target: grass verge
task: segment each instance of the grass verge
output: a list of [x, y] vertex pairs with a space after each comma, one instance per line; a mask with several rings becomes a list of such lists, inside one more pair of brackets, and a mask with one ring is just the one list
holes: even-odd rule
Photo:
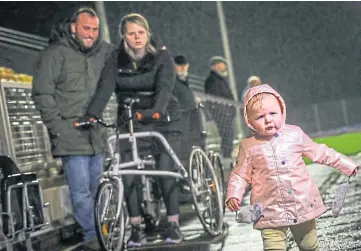
[[[357, 132], [355, 133], [351, 133], [333, 136], [324, 137], [312, 139], [318, 143], [325, 144], [328, 146], [345, 155], [353, 155], [357, 153], [361, 152], [361, 132]], [[305, 162], [306, 164], [310, 164], [313, 162], [306, 158], [305, 157]]]

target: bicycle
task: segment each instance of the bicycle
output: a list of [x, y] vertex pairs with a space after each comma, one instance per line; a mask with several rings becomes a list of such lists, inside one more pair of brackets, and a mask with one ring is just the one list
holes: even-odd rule
[[[128, 122], [129, 133], [119, 133], [119, 128], [125, 125], [112, 124], [108, 124], [99, 119], [94, 118], [91, 122], [81, 123], [73, 123], [76, 128], [94, 123], [98, 123], [102, 126], [115, 129], [116, 134], [109, 137], [107, 141], [112, 160], [109, 170], [104, 172], [102, 178], [96, 197], [95, 210], [95, 223], [97, 235], [100, 244], [103, 249], [109, 251], [121, 251], [124, 243], [125, 225], [124, 212], [123, 208], [124, 190], [121, 175], [141, 175], [144, 179], [148, 179], [148, 176], [165, 176], [177, 178], [185, 181], [188, 185], [193, 198], [193, 202], [198, 216], [205, 231], [212, 236], [216, 236], [222, 233], [223, 227], [223, 188], [219, 184], [219, 180], [210, 160], [201, 147], [196, 146], [190, 149], [188, 170], [184, 167], [163, 135], [157, 131], [134, 132], [134, 120], [142, 121], [151, 120], [155, 121], [160, 119], [159, 113], [155, 113], [149, 118], [145, 117], [140, 113], [133, 115], [132, 108], [135, 103], [139, 102], [139, 99], [135, 99], [127, 98], [124, 102], [124, 108], [126, 112], [126, 116], [125, 121]], [[149, 170], [144, 169], [146, 165], [154, 165], [154, 161], [140, 158], [138, 153], [137, 138], [154, 138], [158, 139], [173, 160], [177, 168], [177, 172], [167, 171]], [[128, 162], [120, 163], [119, 141], [123, 139], [128, 139], [130, 143], [133, 156], [133, 160]], [[151, 195], [143, 188], [143, 201], [152, 201]], [[130, 167], [138, 167], [134, 170], [123, 170]]]

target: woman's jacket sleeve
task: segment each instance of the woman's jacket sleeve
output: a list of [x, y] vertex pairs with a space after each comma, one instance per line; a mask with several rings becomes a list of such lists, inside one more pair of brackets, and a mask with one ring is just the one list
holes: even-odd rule
[[114, 51], [108, 58], [106, 63], [102, 71], [97, 87], [95, 94], [89, 104], [87, 110], [87, 114], [92, 116], [101, 117], [104, 110], [109, 101], [111, 96], [115, 89], [116, 85], [116, 51]]

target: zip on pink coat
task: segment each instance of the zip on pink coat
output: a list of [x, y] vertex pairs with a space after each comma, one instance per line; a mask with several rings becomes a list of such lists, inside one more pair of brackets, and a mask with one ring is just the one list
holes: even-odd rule
[[255, 140], [254, 136], [245, 139], [240, 143], [236, 166], [234, 168], [229, 179], [226, 198], [226, 202], [231, 198], [236, 198], [242, 202], [246, 187], [251, 183], [251, 204], [258, 203], [262, 204], [264, 217], [259, 220], [253, 227], [257, 229], [272, 228], [299, 224], [316, 218], [323, 214], [326, 210], [317, 186], [309, 173], [302, 157], [305, 156], [314, 162], [334, 167], [347, 176], [351, 176], [359, 165], [349, 158], [322, 144], [315, 143], [297, 126], [285, 124], [286, 116], [286, 104], [280, 95], [268, 85], [264, 84], [250, 89], [246, 92], [244, 100], [244, 115], [247, 125], [254, 131], [248, 120], [246, 107], [250, 99], [258, 93], [271, 93], [277, 98], [282, 110], [283, 123], [277, 132], [271, 140], [262, 144]]

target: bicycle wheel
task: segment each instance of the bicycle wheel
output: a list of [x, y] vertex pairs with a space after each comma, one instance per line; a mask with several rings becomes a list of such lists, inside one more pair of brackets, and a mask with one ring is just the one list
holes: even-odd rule
[[[216, 172], [218, 178], [219, 176], [219, 183], [221, 190], [221, 194], [223, 202], [225, 201], [226, 193], [225, 195], [226, 186], [225, 188], [224, 172], [224, 168], [222, 159], [219, 153], [211, 152], [210, 154], [210, 158], [212, 165]], [[225, 203], [223, 203], [223, 216], [225, 213]]]
[[108, 251], [121, 251], [123, 248], [124, 237], [125, 227], [125, 220], [124, 216], [123, 203], [120, 203], [121, 208], [119, 217], [115, 216], [118, 208], [119, 192], [118, 183], [115, 181], [103, 181], [99, 187], [96, 197], [95, 210], [95, 222], [97, 237], [102, 249]]
[[216, 236], [222, 233], [223, 223], [223, 205], [222, 190], [219, 184], [219, 179], [206, 153], [199, 147], [194, 147], [191, 151], [189, 159], [189, 178], [193, 200], [198, 216], [206, 232], [212, 236]]

